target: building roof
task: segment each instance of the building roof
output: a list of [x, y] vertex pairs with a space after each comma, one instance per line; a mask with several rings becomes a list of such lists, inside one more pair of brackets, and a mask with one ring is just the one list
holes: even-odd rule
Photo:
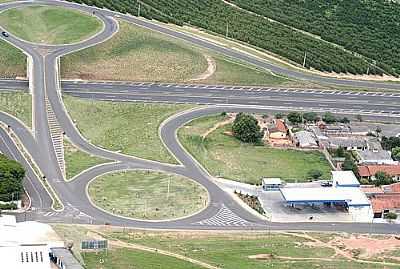
[[262, 184], [265, 185], [280, 185], [282, 184], [282, 180], [279, 178], [263, 178], [262, 180]]
[[346, 203], [350, 206], [369, 206], [370, 202], [364, 193], [357, 187], [342, 188], [330, 187], [318, 187], [314, 188], [281, 188], [280, 190], [286, 202], [293, 203], [312, 203], [335, 202], [341, 202]]
[[362, 161], [364, 162], [373, 161], [393, 161], [392, 157], [390, 152], [385, 150], [378, 150], [374, 151], [368, 150], [358, 150], [357, 153]]
[[396, 183], [392, 184], [384, 187], [388, 189], [388, 192], [396, 193], [400, 193], [400, 183]]
[[318, 145], [314, 136], [313, 133], [312, 133], [308, 131], [300, 131], [294, 134], [301, 147], [312, 146], [318, 146]]
[[279, 119], [275, 119], [274, 122], [269, 129], [270, 132], [281, 132], [285, 133], [289, 130], [288, 129], [285, 124], [283, 120]]
[[379, 213], [386, 209], [400, 209], [400, 194], [395, 194], [385, 195], [387, 194], [380, 195], [378, 194], [371, 198], [371, 203], [373, 208], [373, 212], [375, 213]]
[[368, 177], [373, 176], [378, 172], [384, 172], [389, 175], [392, 176], [399, 176], [400, 174], [400, 164], [396, 164], [398, 165], [368, 165], [358, 166], [359, 175], [362, 177]]
[[366, 139], [362, 138], [352, 137], [329, 137], [328, 141], [329, 145], [329, 146], [333, 146], [346, 148], [351, 147], [362, 148], [366, 148], [368, 145]]
[[331, 172], [332, 176], [332, 180], [335, 185], [341, 187], [359, 187], [360, 185], [359, 181], [358, 180], [352, 171], [333, 171]]
[[369, 194], [375, 194], [384, 193], [383, 189], [381, 187], [369, 186], [361, 186], [361, 189], [364, 193]]

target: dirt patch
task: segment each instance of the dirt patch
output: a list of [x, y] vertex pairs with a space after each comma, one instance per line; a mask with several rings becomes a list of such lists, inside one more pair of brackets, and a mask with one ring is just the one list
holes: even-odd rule
[[216, 124], [211, 128], [206, 131], [202, 136], [203, 140], [204, 139], [213, 132], [219, 128], [229, 124], [233, 122], [235, 118], [234, 116], [229, 115], [229, 117], [225, 120]]
[[400, 248], [400, 241], [394, 237], [383, 238], [381, 239], [371, 238], [364, 236], [352, 236], [349, 238], [335, 238], [331, 243], [340, 247], [344, 247], [348, 251], [353, 252], [357, 250], [361, 250], [360, 257], [366, 258], [375, 256], [375, 255]]
[[251, 259], [262, 260], [270, 260], [274, 258], [274, 255], [272, 254], [258, 254], [256, 255], [252, 255], [247, 257]]
[[215, 60], [210, 56], [208, 55], [204, 55], [207, 61], [208, 67], [206, 71], [192, 79], [189, 81], [194, 81], [205, 80], [211, 77], [215, 72], [217, 67], [216, 64]]

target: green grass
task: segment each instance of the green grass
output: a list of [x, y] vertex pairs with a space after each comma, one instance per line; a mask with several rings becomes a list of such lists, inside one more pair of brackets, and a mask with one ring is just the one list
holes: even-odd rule
[[25, 40], [36, 43], [59, 44], [74, 43], [86, 39], [100, 31], [102, 27], [101, 21], [94, 17], [74, 10], [57, 7], [43, 6], [29, 6], [7, 10], [0, 14], [0, 24], [11, 33]]
[[[122, 248], [116, 249], [106, 252], [94, 253], [84, 253], [83, 255], [86, 266], [87, 269], [98, 269], [102, 268], [113, 269], [138, 268], [143, 269], [168, 269], [166, 268], [175, 269], [201, 269], [202, 267], [176, 258], [144, 251]], [[102, 258], [103, 264], [99, 263]]]
[[161, 34], [138, 27], [124, 22], [120, 22], [120, 31], [111, 39], [106, 42], [91, 48], [86, 49], [62, 58], [62, 76], [66, 78], [76, 78], [102, 80], [156, 81], [173, 81], [175, 82], [184, 81], [193, 77], [207, 69], [207, 62], [200, 52], [195, 50], [190, 46]]
[[26, 56], [19, 50], [8, 43], [0, 39], [0, 78], [5, 78], [26, 77]]
[[94, 156], [81, 151], [71, 144], [68, 140], [64, 139], [64, 155], [66, 171], [66, 178], [71, 179], [78, 174], [83, 171], [93, 166], [111, 161]]
[[[194, 213], [202, 209], [207, 203], [208, 195], [204, 188], [195, 182], [181, 176], [147, 171], [134, 171], [132, 172], [124, 172], [109, 174], [99, 177], [89, 185], [89, 193], [92, 200], [95, 204], [109, 212], [128, 217], [151, 220], [158, 220], [183, 217]], [[168, 183], [170, 183], [170, 191], [168, 197]]]
[[221, 56], [216, 56], [214, 57], [216, 64], [216, 71], [212, 76], [205, 80], [198, 81], [199, 83], [214, 84], [242, 85], [264, 85], [275, 86], [279, 85], [281, 86], [288, 85], [286, 86], [294, 85], [295, 82], [282, 77], [280, 77], [273, 75], [269, 72], [243, 63], [239, 61], [234, 60]]
[[308, 152], [293, 150], [275, 149], [264, 146], [257, 146], [241, 143], [236, 139], [223, 133], [230, 130], [231, 125], [227, 125], [218, 129], [212, 133], [203, 141], [201, 135], [218, 122], [225, 118], [222, 116], [211, 116], [195, 120], [179, 130], [178, 135], [181, 142], [189, 151], [212, 175], [225, 178], [248, 183], [260, 183], [260, 178], [265, 177], [279, 177], [289, 182], [298, 181], [305, 181], [310, 170], [317, 169], [323, 172], [323, 178], [329, 179], [330, 173], [330, 167], [323, 154], [316, 152]]
[[17, 92], [19, 93], [10, 92], [5, 93], [0, 93], [0, 110], [7, 113], [11, 114], [19, 119], [29, 127], [31, 126], [32, 120], [32, 108], [31, 95], [27, 93]]
[[68, 96], [64, 96], [64, 102], [71, 116], [76, 121], [77, 126], [84, 136], [94, 144], [113, 151], [120, 151], [126, 154], [148, 159], [165, 162], [176, 163], [176, 161], [169, 153], [160, 140], [158, 133], [158, 129], [163, 120], [179, 111], [187, 109], [194, 106], [185, 105], [159, 104], [105, 102], [101, 101], [84, 100]]
[[219, 55], [212, 56], [215, 60], [217, 65], [216, 72], [208, 79], [196, 81], [189, 80], [204, 72], [207, 68], [207, 63], [202, 53], [213, 55], [204, 50], [192, 46], [188, 43], [145, 29], [120, 21], [120, 31], [110, 40], [97, 46], [67, 56], [62, 59], [62, 76], [68, 78], [76, 78], [102, 80], [156, 81], [167, 82], [183, 82], [217, 84], [275, 85], [282, 85], [293, 82], [286, 79], [275, 76], [268, 72], [238, 62]]

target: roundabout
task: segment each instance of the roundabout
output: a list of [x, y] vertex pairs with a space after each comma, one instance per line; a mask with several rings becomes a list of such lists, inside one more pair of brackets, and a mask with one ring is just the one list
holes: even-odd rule
[[[28, 212], [27, 218], [50, 221], [98, 224], [108, 224], [127, 227], [169, 229], [210, 229], [264, 230], [267, 224], [269, 229], [282, 230], [353, 231], [359, 232], [372, 230], [377, 233], [391, 233], [400, 231], [397, 226], [386, 224], [368, 224], [304, 223], [292, 224], [267, 222], [246, 209], [216, 185], [212, 177], [186, 150], [180, 143], [177, 137], [177, 130], [187, 123], [199, 117], [226, 111], [233, 112], [243, 111], [265, 113], [273, 111], [285, 111], [286, 107], [268, 105], [264, 106], [229, 104], [207, 106], [178, 113], [169, 118], [160, 125], [159, 134], [163, 144], [180, 164], [175, 165], [148, 160], [108, 150], [93, 144], [82, 135], [63, 104], [59, 65], [60, 57], [105, 42], [118, 32], [119, 26], [114, 17], [183, 39], [245, 61], [263, 68], [267, 68], [305, 79], [314, 77], [310, 75], [299, 74], [294, 71], [286, 70], [219, 46], [200, 39], [193, 38], [130, 16], [87, 6], [58, 1], [44, 1], [35, 1], [35, 4], [68, 8], [94, 15], [104, 26], [100, 32], [94, 35], [85, 34], [86, 39], [78, 43], [58, 45], [44, 44], [33, 44], [12, 35], [2, 38], [28, 55], [29, 71], [29, 88], [32, 95], [33, 112], [32, 119], [32, 132], [21, 122], [8, 114], [0, 112], [0, 121], [9, 126], [20, 142], [18, 146], [3, 129], [1, 133], [11, 151], [17, 156], [21, 156], [21, 148], [25, 150], [33, 165], [25, 164], [29, 176], [26, 188], [32, 199], [33, 210]], [[209, 195], [209, 204], [202, 210], [205, 199], [203, 194], [190, 212], [169, 214], [160, 218], [179, 217], [175, 220], [154, 222], [143, 220], [129, 219], [110, 214], [98, 208], [91, 203], [86, 191], [88, 185], [94, 178], [119, 171], [139, 170], [153, 170], [159, 173], [173, 174], [195, 181], [189, 189], [199, 184], [205, 188]], [[78, 175], [70, 182], [65, 181], [65, 167], [59, 151], [61, 147], [58, 142], [64, 135], [80, 150], [91, 155], [110, 160], [113, 162], [98, 165], [88, 169]], [[53, 199], [46, 188], [48, 185], [64, 206], [64, 210], [51, 217], [47, 213], [51, 211]], [[350, 81], [318, 77], [323, 82], [350, 85], [368, 85], [373, 88], [377, 83]], [[33, 2], [16, 2], [0, 5], [0, 11], [31, 6]], [[94, 188], [100, 199], [108, 203], [101, 206], [110, 211], [120, 210], [113, 203], [109, 203], [109, 198]], [[356, 109], [350, 103], [344, 107], [346, 113], [352, 115], [365, 113]], [[394, 113], [377, 113], [369, 116], [378, 118], [397, 117]], [[399, 87], [395, 84], [382, 84], [382, 88]], [[188, 189], [180, 189], [176, 186], [176, 192], [186, 194]], [[92, 98], [96, 99], [96, 94], [91, 93]], [[109, 185], [116, 188], [118, 183]], [[159, 194], [150, 192], [154, 197]], [[191, 215], [184, 218], [178, 218], [186, 215]], [[127, 208], [134, 207], [131, 203]], [[191, 202], [185, 197], [185, 202]], [[5, 32], [6, 27], [0, 29]], [[312, 107], [315, 111], [318, 107]]]

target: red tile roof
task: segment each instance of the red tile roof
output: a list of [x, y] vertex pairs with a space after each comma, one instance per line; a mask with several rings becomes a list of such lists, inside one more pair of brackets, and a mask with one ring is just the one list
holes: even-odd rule
[[279, 131], [285, 133], [286, 133], [288, 129], [287, 128], [283, 120], [279, 119], [276, 119], [275, 122], [275, 128]]
[[373, 208], [373, 212], [375, 213], [379, 213], [386, 209], [400, 209], [400, 194], [392, 194], [388, 195], [376, 195], [372, 198], [371, 199], [371, 203]]
[[391, 176], [396, 176], [400, 175], [400, 165], [367, 165], [365, 166], [358, 166], [358, 171], [360, 176], [363, 177], [367, 177], [375, 175], [378, 171], [384, 172]]
[[400, 183], [396, 183], [392, 184], [386, 187], [390, 188], [390, 191], [394, 193], [400, 193]]

